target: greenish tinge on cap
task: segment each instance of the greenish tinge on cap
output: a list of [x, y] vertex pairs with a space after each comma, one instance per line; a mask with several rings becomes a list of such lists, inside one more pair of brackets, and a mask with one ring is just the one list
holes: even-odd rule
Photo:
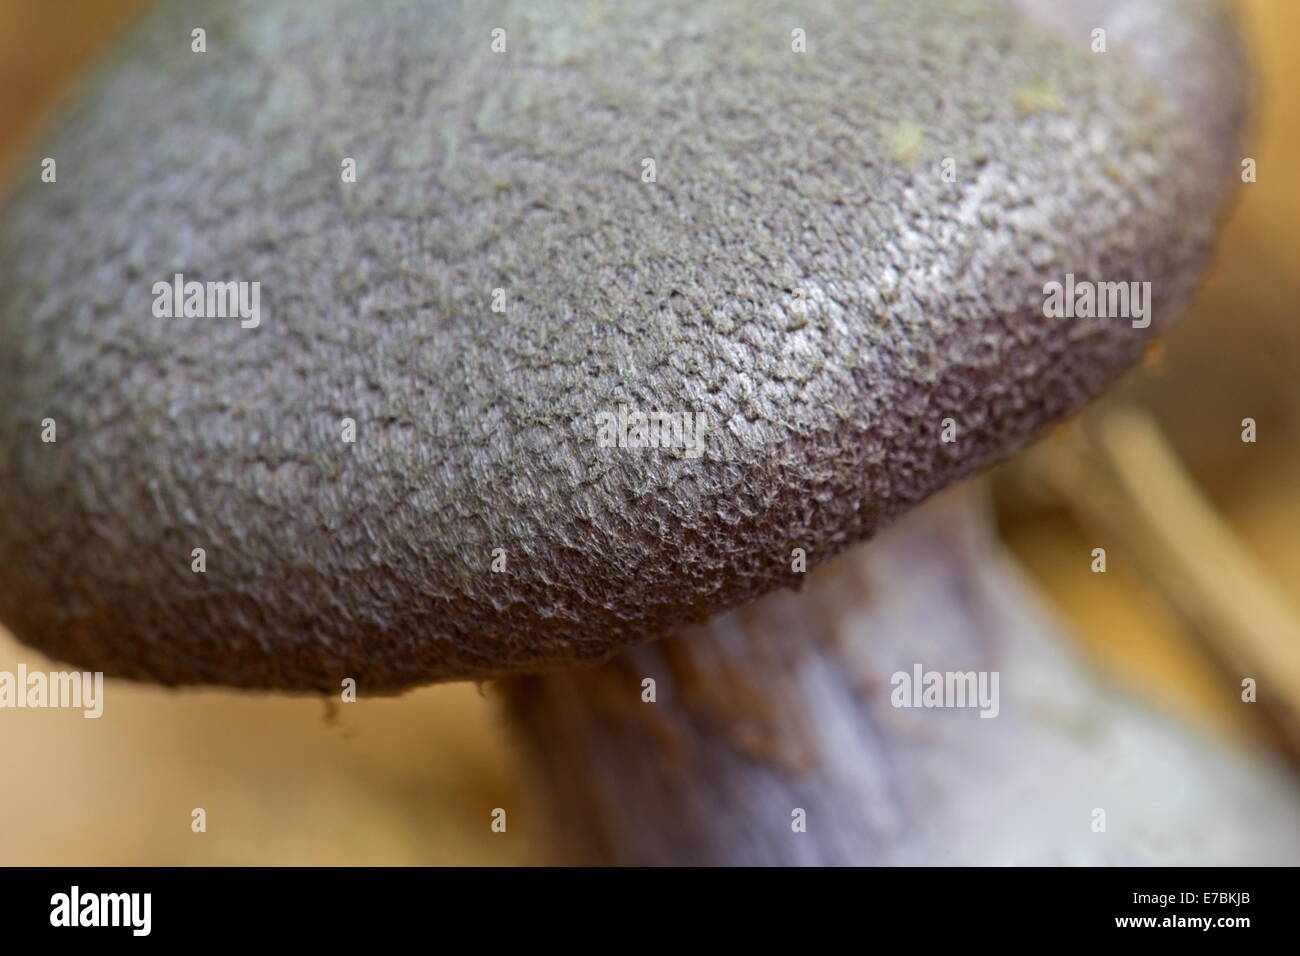
[[[997, 0], [804, 2], [463, 3], [238, 0], [215, 8], [197, 0], [167, 4], [146, 18], [95, 75], [38, 155], [58, 159], [56, 184], [30, 172], [0, 217], [0, 621], [57, 658], [130, 678], [277, 688], [334, 688], [347, 676], [369, 691], [595, 660], [799, 579], [790, 554], [803, 547], [812, 566], [873, 532], [933, 492], [1014, 452], [1111, 382], [1185, 303], [1204, 264], [1231, 169], [1186, 113], [1120, 50], [1100, 56]], [[237, 318], [155, 318], [153, 286], [179, 273], [187, 280], [260, 282], [261, 325], [246, 330]], [[1069, 273], [1079, 280], [1152, 282], [1152, 321], [1045, 317], [1043, 285]], [[622, 409], [703, 416], [705, 453], [600, 446], [597, 423]], [[1200, 88], [1224, 91], [1214, 116], [1241, 116], [1237, 56], [1221, 57]], [[191, 52], [193, 27], [207, 26], [207, 53]], [[1235, 52], [1224, 18], [1206, 25]], [[192, 549], [206, 550], [206, 574], [191, 571]], [[345, 157], [356, 159], [357, 182], [340, 181]], [[341, 419], [356, 420], [356, 443], [341, 440]], [[57, 422], [57, 443], [40, 440], [45, 418]], [[793, 29], [805, 30], [807, 53], [793, 52]]]

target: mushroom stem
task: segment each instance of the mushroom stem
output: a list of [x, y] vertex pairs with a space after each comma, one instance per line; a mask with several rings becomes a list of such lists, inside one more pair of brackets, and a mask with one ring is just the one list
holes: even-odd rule
[[[1300, 857], [1294, 781], [1275, 765], [1196, 738], [1097, 683], [1079, 662], [997, 541], [983, 496], [966, 487], [934, 498], [878, 538], [817, 570], [801, 593], [779, 592], [658, 643], [637, 647], [601, 666], [502, 681], [509, 709], [552, 816], [564, 857], [571, 862], [629, 864], [1135, 863], [1251, 863]], [[926, 692], [939, 673], [949, 696]]]

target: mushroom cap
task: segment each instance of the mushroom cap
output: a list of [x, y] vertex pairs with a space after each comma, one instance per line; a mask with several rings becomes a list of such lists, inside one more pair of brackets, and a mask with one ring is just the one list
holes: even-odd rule
[[[814, 0], [803, 4], [642, 0], [615, 5], [237, 0], [220, 7], [184, 0], [146, 15], [70, 107], [41, 155], [57, 158], [57, 183], [39, 183], [30, 168], [0, 214], [0, 616], [19, 638], [75, 665], [133, 679], [291, 689], [330, 689], [349, 676], [370, 692], [596, 660], [802, 578], [791, 569], [796, 547], [815, 566], [936, 491], [1014, 452], [1111, 383], [1186, 301], [1204, 264], [1232, 167], [1183, 102], [1122, 50], [1093, 54], [1086, 35], [1060, 36], [1002, 0]], [[1151, 282], [1151, 327], [1122, 318], [1047, 318], [1044, 283], [1075, 280]], [[154, 285], [185, 281], [260, 283], [260, 325], [245, 329], [238, 317], [156, 317]], [[600, 429], [621, 411], [699, 416], [704, 449], [603, 447]], [[1219, 126], [1240, 128], [1241, 64], [1217, 5], [1196, 3], [1221, 54], [1197, 88]], [[207, 53], [191, 51], [193, 27], [207, 29]], [[356, 160], [356, 182], [341, 181], [343, 159]]]

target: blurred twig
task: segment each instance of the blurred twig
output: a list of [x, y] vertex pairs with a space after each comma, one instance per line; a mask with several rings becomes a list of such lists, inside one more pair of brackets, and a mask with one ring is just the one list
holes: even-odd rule
[[1262, 711], [1294, 759], [1300, 760], [1300, 617], [1286, 595], [1190, 478], [1152, 418], [1144, 413], [1128, 410], [1110, 413], [1095, 422], [1096, 440], [1088, 442], [1078, 428], [1044, 447], [1039, 459], [1045, 478], [1083, 520], [1099, 526], [1130, 552], [1147, 576], [1226, 669], [1239, 677], [1255, 677]]

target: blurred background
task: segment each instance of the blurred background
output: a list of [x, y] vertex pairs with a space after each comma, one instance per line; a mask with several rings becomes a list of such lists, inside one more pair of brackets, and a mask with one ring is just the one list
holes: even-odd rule
[[[1252, 136], [1243, 154], [1258, 161], [1258, 182], [1244, 186], [1219, 242], [1216, 264], [1188, 316], [1109, 397], [997, 472], [992, 478], [1003, 536], [1074, 630], [1082, 650], [1106, 675], [1205, 734], [1262, 740], [1297, 759], [1300, 750], [1300, 327], [1300, 114], [1291, 101], [1300, 86], [1300, 0], [1239, 0], [1240, 17], [1255, 61], [1258, 95]], [[403, 696], [328, 707], [322, 701], [218, 691], [174, 691], [110, 681], [102, 719], [86, 720], [75, 710], [0, 710], [0, 865], [351, 864], [523, 864], [541, 861], [544, 822], [530, 812], [493, 689], [464, 684], [426, 688]], [[1, 0], [0, 5], [0, 180], [38, 172], [14, 166], [54, 102], [143, 0]], [[53, 664], [0, 629], [0, 670], [49, 670]], [[1241, 705], [1242, 676], [1260, 681], [1260, 706]], [[498, 806], [509, 811], [509, 831], [492, 833], [491, 813]], [[191, 810], [206, 809], [207, 833], [191, 833]], [[1242, 442], [1242, 418], [1257, 422], [1257, 442]], [[1107, 573], [1093, 573], [1093, 551], [1106, 548]]]

